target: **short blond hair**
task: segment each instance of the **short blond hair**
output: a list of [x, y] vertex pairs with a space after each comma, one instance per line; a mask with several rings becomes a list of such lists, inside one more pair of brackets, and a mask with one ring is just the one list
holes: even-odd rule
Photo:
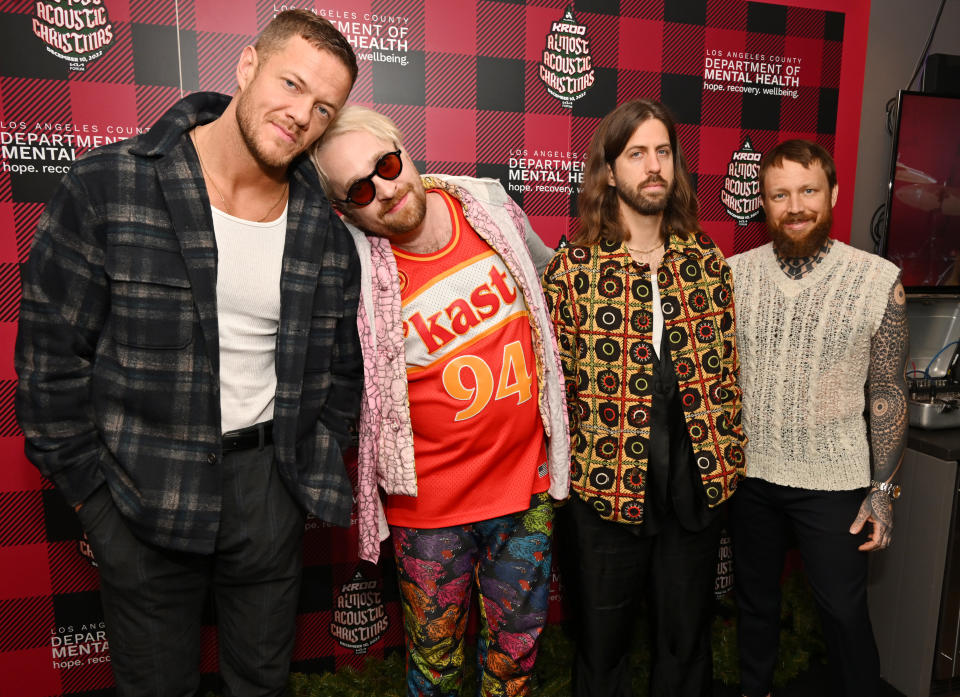
[[352, 132], [366, 132], [383, 141], [395, 143], [398, 148], [402, 147], [402, 134], [396, 124], [388, 116], [369, 108], [354, 104], [348, 104], [342, 108], [321, 138], [311, 149], [310, 156], [317, 170], [321, 184], [328, 198], [333, 198], [332, 185], [328, 176], [324, 171], [319, 162], [318, 153], [325, 145], [341, 135]]

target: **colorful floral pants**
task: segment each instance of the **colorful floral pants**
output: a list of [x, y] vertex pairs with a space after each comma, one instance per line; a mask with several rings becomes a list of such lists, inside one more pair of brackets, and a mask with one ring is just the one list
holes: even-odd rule
[[553, 507], [546, 493], [533, 496], [528, 510], [471, 524], [434, 529], [391, 527], [398, 572], [407, 651], [407, 681], [409, 697], [456, 697], [463, 681], [464, 642], [474, 585], [478, 588], [481, 619], [477, 656], [480, 695], [491, 697], [526, 695], [530, 693], [530, 678], [548, 608], [551, 566], [551, 540], [553, 528]]

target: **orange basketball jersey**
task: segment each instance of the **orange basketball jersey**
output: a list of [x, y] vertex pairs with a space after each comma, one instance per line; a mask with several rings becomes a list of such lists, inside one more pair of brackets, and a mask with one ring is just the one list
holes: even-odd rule
[[453, 224], [452, 238], [444, 248], [432, 254], [413, 254], [394, 248], [400, 276], [403, 326], [418, 489], [418, 497], [388, 495], [385, 513], [390, 524], [408, 527], [435, 528], [479, 521], [527, 509], [531, 495], [548, 490], [545, 437], [538, 407], [538, 389], [528, 313], [521, 291], [498, 254], [474, 231], [464, 217], [460, 203], [444, 192], [432, 189], [427, 194], [444, 196]]

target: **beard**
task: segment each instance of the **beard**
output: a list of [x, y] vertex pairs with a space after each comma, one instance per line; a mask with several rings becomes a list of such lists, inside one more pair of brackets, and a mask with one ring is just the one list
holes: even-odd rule
[[767, 220], [768, 230], [775, 249], [779, 255], [785, 258], [803, 258], [815, 256], [818, 251], [822, 248], [829, 236], [832, 225], [832, 207], [828, 207], [824, 212], [821, 220], [801, 237], [790, 235], [784, 228], [786, 224], [817, 219], [809, 214], [785, 215], [777, 222]]
[[[255, 113], [255, 107], [248, 96], [254, 83], [251, 83], [246, 91], [241, 92], [237, 98], [236, 117], [239, 130], [245, 144], [256, 162], [266, 169], [286, 168], [298, 153], [272, 153], [266, 150], [256, 137], [258, 123], [259, 119]], [[293, 125], [283, 125], [286, 130], [298, 136], [300, 130], [294, 123]]]
[[[422, 187], [408, 185], [397, 191], [393, 197], [381, 205], [377, 215], [377, 221], [381, 229], [376, 232], [380, 235], [388, 237], [404, 235], [418, 228], [424, 220], [426, 211], [426, 194]], [[394, 213], [388, 213], [407, 193], [411, 195], [407, 205], [401, 210]]]
[[[634, 191], [629, 191], [617, 186], [616, 191], [618, 197], [621, 201], [641, 215], [656, 215], [661, 213], [666, 209], [674, 188], [673, 182], [669, 184], [659, 175], [654, 174], [639, 184]], [[663, 195], [649, 196], [642, 191], [644, 187], [654, 183], [665, 185], [665, 191]]]

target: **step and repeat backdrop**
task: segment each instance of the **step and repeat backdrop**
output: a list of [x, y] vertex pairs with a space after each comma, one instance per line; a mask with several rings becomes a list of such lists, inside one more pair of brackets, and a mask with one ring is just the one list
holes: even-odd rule
[[[21, 697], [112, 694], [109, 649], [99, 604], [96, 567], [72, 510], [23, 457], [23, 441], [15, 420], [13, 354], [19, 298], [19, 265], [27, 256], [36, 222], [49, 196], [74, 159], [93, 148], [141, 133], [181, 96], [198, 90], [235, 91], [235, 65], [242, 49], [279, 10], [304, 6], [331, 20], [356, 48], [361, 70], [350, 100], [380, 109], [396, 120], [405, 134], [405, 145], [422, 171], [498, 178], [522, 207], [545, 242], [554, 248], [573, 232], [586, 148], [600, 119], [622, 101], [638, 97], [661, 98], [677, 116], [680, 143], [695, 179], [705, 228], [729, 255], [765, 242], [756, 175], [761, 153], [788, 136], [811, 138], [836, 153], [841, 195], [835, 214], [835, 234], [846, 241], [849, 231], [870, 0], [787, 0], [776, 4], [735, 0], [348, 0], [273, 2], [261, 0], [0, 0], [0, 530], [0, 694]], [[378, 566], [358, 562], [356, 529], [333, 529], [310, 519], [306, 526], [304, 583], [294, 670], [318, 673], [355, 665], [402, 645], [400, 614], [389, 552]], [[211, 626], [202, 666], [211, 676], [216, 670], [216, 636]], [[555, 576], [553, 616], [559, 616], [560, 581]], [[720, 573], [717, 590], [722, 592], [731, 580]]]

